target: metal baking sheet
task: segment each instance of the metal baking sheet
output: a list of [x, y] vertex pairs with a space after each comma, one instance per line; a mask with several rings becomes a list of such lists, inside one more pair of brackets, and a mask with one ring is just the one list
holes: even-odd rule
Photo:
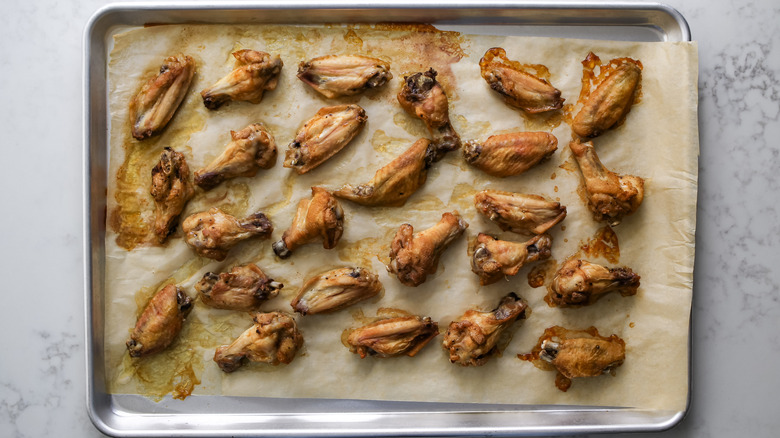
[[87, 355], [87, 408], [92, 421], [101, 432], [115, 436], [405, 436], [537, 435], [665, 430], [682, 420], [687, 410], [677, 411], [577, 406], [464, 404], [348, 400], [282, 399], [206, 396], [192, 396], [182, 401], [167, 397], [158, 403], [139, 395], [116, 395], [106, 393], [103, 347], [107, 165], [108, 158], [107, 65], [113, 36], [119, 29], [161, 23], [317, 23], [426, 22], [441, 29], [472, 33], [636, 41], [691, 41], [690, 29], [680, 12], [659, 3], [579, 2], [545, 2], [495, 1], [488, 3], [460, 2], [439, 3], [431, 0], [362, 2], [341, 0], [323, 4], [311, 1], [193, 4], [136, 3], [111, 5], [96, 12], [87, 24], [84, 35], [84, 192], [86, 349]]

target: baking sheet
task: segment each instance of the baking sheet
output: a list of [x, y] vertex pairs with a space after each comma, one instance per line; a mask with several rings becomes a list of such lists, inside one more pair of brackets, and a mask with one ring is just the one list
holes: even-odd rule
[[[517, 328], [505, 354], [480, 368], [466, 369], [448, 364], [444, 352], [434, 343], [416, 357], [382, 361], [358, 359], [339, 343], [342, 329], [357, 325], [351, 312], [299, 319], [306, 339], [305, 353], [289, 366], [269, 371], [255, 366], [225, 377], [210, 360], [214, 346], [227, 343], [250, 324], [248, 315], [196, 307], [187, 325], [201, 330], [198, 345], [183, 344], [199, 381], [193, 394], [225, 394], [278, 397], [308, 397], [541, 404], [546, 403], [684, 409], [687, 393], [687, 343], [692, 271], [696, 181], [696, 64], [695, 43], [621, 43], [484, 36], [477, 38], [449, 35], [444, 53], [433, 53], [424, 66], [407, 57], [409, 38], [442, 38], [442, 34], [411, 32], [396, 54], [382, 41], [388, 30], [351, 29], [330, 26], [318, 29], [318, 43], [302, 28], [271, 29], [264, 39], [253, 26], [175, 28], [162, 26], [140, 30], [140, 41], [118, 38], [109, 68], [112, 142], [110, 175], [115, 175], [124, 159], [120, 150], [126, 139], [126, 102], [148, 73], [155, 70], [165, 56], [182, 50], [199, 58], [199, 72], [183, 107], [162, 138], [143, 142], [144, 153], [136, 155], [148, 172], [165, 144], [186, 152], [192, 170], [208, 162], [227, 141], [227, 132], [259, 119], [271, 128], [282, 153], [300, 123], [328, 103], [294, 79], [296, 62], [323, 54], [356, 50], [391, 60], [395, 79], [381, 91], [356, 99], [369, 113], [368, 128], [331, 162], [307, 175], [297, 177], [279, 164], [273, 169], [191, 202], [185, 215], [217, 202], [241, 215], [264, 210], [276, 224], [275, 241], [289, 224], [297, 202], [313, 183], [335, 187], [344, 182], [365, 182], [383, 165], [425, 133], [422, 123], [406, 116], [394, 100], [403, 73], [433, 66], [450, 94], [453, 124], [464, 140], [506, 131], [544, 129], [550, 123], [524, 119], [492, 93], [481, 78], [476, 63], [488, 47], [503, 46], [511, 59], [544, 64], [553, 72], [551, 80], [571, 103], [579, 93], [580, 62], [591, 49], [604, 60], [628, 55], [643, 61], [643, 98], [622, 127], [596, 140], [600, 157], [612, 170], [646, 177], [646, 200], [640, 211], [616, 228], [622, 250], [620, 262], [642, 274], [642, 286], [636, 298], [609, 297], [586, 309], [550, 309], [541, 299], [545, 291], [528, 287], [524, 271], [507, 282], [481, 288], [468, 266], [466, 239], [461, 239], [443, 256], [438, 274], [413, 290], [388, 277], [383, 268], [391, 238], [400, 223], [411, 222], [418, 230], [434, 224], [442, 212], [457, 208], [470, 222], [469, 239], [479, 231], [497, 233], [498, 228], [477, 216], [471, 205], [473, 190], [487, 188], [538, 193], [562, 199], [570, 215], [554, 232], [553, 257], [562, 262], [598, 229], [576, 193], [579, 176], [567, 148], [569, 130], [565, 122], [554, 128], [560, 152], [549, 162], [520, 177], [498, 181], [465, 166], [458, 154], [451, 154], [430, 171], [427, 184], [401, 209], [381, 209], [381, 213], [343, 202], [347, 216], [344, 236], [337, 250], [327, 251], [314, 245], [301, 248], [288, 263], [273, 260], [269, 241], [244, 245], [223, 263], [201, 263], [178, 238], [164, 249], [141, 246], [130, 252], [118, 247], [115, 234], [107, 232], [106, 367], [112, 393], [147, 393], [135, 367], [128, 367], [124, 343], [137, 312], [138, 300], [172, 275], [188, 289], [205, 272], [252, 260], [286, 286], [281, 298], [263, 307], [287, 309], [289, 298], [307, 275], [328, 268], [317, 263], [338, 253], [339, 264], [369, 263], [380, 275], [386, 290], [381, 300], [359, 307], [369, 316], [379, 307], [397, 307], [433, 316], [443, 326], [473, 305], [490, 308], [511, 289], [528, 299], [534, 313]], [[628, 342], [627, 360], [616, 375], [576, 382], [566, 394], [553, 387], [554, 373], [546, 373], [516, 359], [515, 354], [529, 351], [544, 328], [556, 323], [578, 329], [594, 323], [603, 334], [618, 333]], [[281, 54], [286, 63], [278, 90], [268, 94], [261, 105], [234, 104], [213, 114], [206, 110], [195, 93], [231, 70], [230, 52], [244, 46]], [[109, 216], [117, 187], [109, 185]], [[141, 198], [148, 185], [141, 179], [137, 193]], [[508, 390], [506, 381], [517, 382], [517, 390]], [[277, 382], [300, 382], [295, 387]], [[479, 108], [467, 103], [484, 102]]]

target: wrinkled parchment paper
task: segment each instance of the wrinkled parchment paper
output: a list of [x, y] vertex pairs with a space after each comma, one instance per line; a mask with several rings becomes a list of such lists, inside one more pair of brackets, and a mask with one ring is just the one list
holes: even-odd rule
[[[297, 317], [306, 345], [290, 366], [249, 365], [232, 374], [223, 374], [212, 360], [215, 347], [228, 343], [252, 324], [249, 313], [210, 309], [198, 301], [179, 340], [156, 360], [184, 361], [176, 366], [200, 381], [192, 394], [488, 403], [594, 405], [683, 410], [688, 390], [688, 336], [691, 300], [697, 181], [697, 53], [695, 43], [636, 43], [440, 33], [427, 28], [250, 26], [187, 25], [140, 28], [116, 36], [109, 67], [111, 130], [107, 236], [105, 348], [109, 392], [147, 394], [148, 379], [128, 357], [124, 344], [146, 298], [166, 281], [176, 281], [194, 298], [193, 286], [206, 271], [220, 272], [239, 264], [254, 261], [271, 277], [285, 284], [279, 296], [261, 309], [291, 311], [289, 302], [306, 278], [334, 267], [361, 265], [375, 271], [384, 285], [383, 296], [334, 314]], [[619, 239], [620, 266], [629, 266], [642, 276], [637, 296], [608, 295], [593, 306], [577, 309], [550, 308], [543, 300], [547, 288], [530, 288], [527, 278], [530, 266], [505, 281], [482, 287], [471, 270], [466, 244], [481, 231], [522, 242], [480, 216], [473, 206], [473, 193], [486, 188], [546, 195], [568, 206], [568, 217], [551, 231], [556, 268], [604, 225], [594, 221], [577, 190], [581, 177], [569, 150], [570, 130], [561, 112], [551, 118], [527, 118], [505, 104], [480, 76], [478, 60], [491, 47], [505, 47], [509, 59], [549, 67], [551, 83], [562, 91], [567, 104], [576, 104], [581, 87], [582, 61], [591, 50], [606, 63], [612, 58], [630, 57], [643, 62], [642, 101], [633, 107], [624, 124], [594, 140], [599, 157], [612, 171], [643, 176], [647, 193], [640, 209], [614, 229]], [[512, 131], [552, 130], [560, 142], [553, 158], [521, 176], [499, 179], [467, 166], [457, 151], [432, 167], [425, 185], [400, 208], [367, 208], [341, 200], [346, 217], [343, 238], [334, 250], [324, 250], [318, 242], [299, 248], [288, 261], [275, 258], [270, 246], [290, 224], [298, 201], [311, 195], [310, 186], [366, 183], [375, 172], [427, 133], [422, 122], [404, 113], [395, 99], [404, 75], [433, 66], [450, 98], [450, 118], [464, 141]], [[184, 153], [193, 172], [212, 160], [229, 141], [229, 132], [259, 121], [271, 129], [280, 151], [275, 168], [225, 183], [205, 194], [199, 191], [181, 217], [216, 206], [240, 217], [263, 210], [275, 224], [273, 239], [248, 241], [233, 249], [223, 263], [200, 258], [184, 244], [180, 229], [164, 248], [141, 243], [129, 251], [119, 246], [118, 222], [151, 223], [153, 204], [149, 191], [150, 172], [165, 145]], [[341, 344], [342, 331], [366, 322], [359, 316], [373, 317], [381, 306], [431, 316], [445, 332], [448, 323], [470, 308], [492, 309], [511, 290], [525, 298], [533, 311], [528, 319], [517, 323], [504, 354], [475, 369], [450, 364], [438, 336], [414, 358], [360, 359]], [[626, 362], [611, 376], [576, 380], [566, 394], [554, 388], [555, 373], [543, 371], [515, 356], [530, 351], [545, 328], [555, 325], [579, 330], [594, 325], [602, 335], [619, 334], [627, 344]], [[132, 95], [159, 67], [165, 57], [181, 52], [194, 57], [198, 71], [184, 103], [161, 136], [139, 142], [128, 137], [127, 105]], [[284, 151], [300, 125], [322, 107], [342, 103], [359, 103], [369, 115], [366, 127], [345, 149], [311, 173], [300, 176], [282, 166]], [[443, 255], [437, 273], [416, 289], [404, 286], [386, 272], [390, 241], [404, 221], [421, 230], [436, 223], [444, 211], [458, 210], [471, 226]], [[394, 78], [384, 87], [361, 96], [326, 100], [296, 78], [297, 63], [319, 55], [361, 53], [390, 61]], [[260, 104], [232, 103], [215, 112], [205, 109], [198, 92], [233, 69], [232, 52], [244, 47], [280, 54], [285, 64], [277, 87]], [[135, 198], [136, 209], [117, 210], [117, 199]]]

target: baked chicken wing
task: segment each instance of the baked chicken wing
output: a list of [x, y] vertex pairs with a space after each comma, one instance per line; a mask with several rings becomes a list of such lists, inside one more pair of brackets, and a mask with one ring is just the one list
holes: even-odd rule
[[564, 307], [589, 305], [595, 302], [605, 294], [611, 292], [618, 292], [623, 296], [635, 295], [640, 284], [640, 276], [636, 274], [629, 268], [608, 268], [585, 260], [573, 259], [564, 263], [554, 276], [544, 300], [551, 306]]
[[448, 152], [458, 149], [461, 144], [461, 139], [452, 126], [450, 122], [448, 110], [448, 100], [445, 92], [436, 79], [437, 72], [431, 67], [428, 71], [415, 73], [409, 76], [405, 77], [403, 86], [397, 96], [398, 101], [404, 110], [411, 115], [421, 119], [425, 124], [431, 135], [436, 152], [434, 161], [438, 161]]
[[443, 339], [443, 349], [448, 350], [450, 361], [465, 366], [480, 366], [484, 364], [493, 356], [501, 353], [499, 345], [499, 340], [502, 334], [506, 330], [518, 319], [525, 319], [527, 315], [527, 303], [514, 293], [510, 293], [501, 300], [499, 304], [494, 310], [485, 312], [473, 309], [468, 310], [458, 320], [451, 322]]
[[207, 272], [194, 287], [199, 294], [203, 303], [211, 307], [221, 309], [249, 311], [258, 307], [263, 303], [276, 296], [283, 285], [269, 278], [254, 262], [234, 267], [228, 272], [219, 273]]
[[544, 132], [518, 132], [491, 136], [484, 142], [470, 141], [465, 143], [463, 147], [463, 154], [467, 163], [493, 176], [504, 177], [518, 175], [547, 159], [557, 150], [558, 141], [554, 135]]
[[271, 312], [269, 313], [258, 313], [253, 316], [254, 325], [243, 333], [229, 345], [224, 345], [217, 348], [213, 359], [223, 372], [230, 373], [236, 370], [249, 361], [273, 365], [288, 364], [294, 359], [297, 352], [302, 346], [304, 341], [293, 317], [283, 312]]
[[600, 161], [591, 142], [582, 143], [576, 139], [570, 143], [570, 147], [581, 171], [585, 184], [585, 189], [588, 201], [588, 206], [593, 213], [596, 220], [606, 222], [612, 226], [619, 224], [624, 216], [632, 214], [638, 209], [642, 202], [644, 194], [644, 182], [642, 178], [630, 175], [619, 175], [608, 170]]
[[229, 101], [248, 101], [254, 104], [260, 103], [266, 90], [273, 90], [277, 87], [278, 76], [283, 66], [283, 62], [279, 56], [259, 51], [245, 49], [237, 51], [232, 54], [236, 59], [236, 67], [232, 72], [201, 92], [204, 105], [211, 110], [216, 110]]
[[402, 224], [391, 244], [390, 262], [387, 266], [388, 271], [396, 275], [399, 281], [405, 285], [415, 287], [423, 283], [428, 275], [436, 272], [440, 256], [452, 241], [461, 235], [469, 225], [456, 211], [444, 213], [440, 221], [432, 227], [414, 234], [413, 226], [409, 224]]
[[184, 320], [192, 309], [192, 301], [190, 297], [174, 284], [169, 284], [155, 294], [144, 309], [136, 324], [126, 345], [131, 357], [143, 357], [164, 350], [172, 343], [182, 329]]
[[295, 138], [289, 145], [285, 155], [284, 167], [293, 169], [299, 174], [304, 174], [315, 168], [340, 151], [361, 131], [367, 120], [366, 114], [363, 108], [358, 105], [351, 104], [327, 107], [321, 109], [299, 129]]
[[475, 205], [478, 211], [496, 224], [503, 230], [525, 235], [542, 234], [563, 220], [567, 215], [566, 207], [537, 195], [516, 193], [492, 190], [485, 190], [475, 194]]
[[327, 98], [354, 95], [366, 90], [380, 87], [393, 77], [390, 71], [390, 64], [379, 59], [358, 55], [326, 55], [299, 64], [297, 77], [302, 81]]
[[291, 303], [292, 308], [303, 315], [323, 313], [336, 311], [377, 295], [381, 292], [382, 286], [377, 275], [361, 267], [355, 268], [342, 268], [329, 271], [316, 276], [306, 281]]
[[275, 165], [277, 154], [277, 148], [273, 137], [261, 123], [254, 123], [239, 131], [231, 131], [231, 142], [226, 146], [225, 150], [206, 167], [195, 172], [195, 183], [206, 191], [226, 180], [238, 177], [254, 177], [259, 169], [269, 169]]
[[522, 266], [535, 261], [548, 259], [551, 254], [552, 238], [547, 234], [538, 235], [525, 242], [520, 243], [495, 239], [487, 234], [479, 233], [473, 245], [473, 252], [471, 262], [472, 271], [479, 276], [481, 285], [487, 285], [492, 284], [507, 276], [513, 276], [517, 274]]
[[320, 187], [312, 187], [312, 199], [304, 199], [300, 201], [292, 224], [283, 234], [282, 239], [272, 245], [274, 252], [281, 258], [288, 258], [296, 248], [321, 237], [324, 249], [331, 249], [335, 247], [341, 237], [343, 230], [344, 213], [337, 199], [328, 191]]
[[192, 58], [179, 53], [178, 55], [166, 58], [157, 75], [146, 82], [130, 102], [129, 111], [132, 137], [140, 140], [160, 133], [168, 123], [182, 102], [188, 90], [195, 72], [195, 67]]
[[502, 95], [506, 103], [513, 107], [521, 109], [529, 113], [537, 113], [560, 109], [565, 99], [561, 98], [561, 92], [547, 81], [525, 71], [519, 62], [510, 60], [506, 56], [504, 48], [491, 48], [485, 54], [479, 63], [482, 76], [492, 89]]
[[439, 333], [438, 324], [429, 317], [422, 317], [414, 315], [387, 317], [351, 331], [347, 337], [346, 342], [351, 352], [359, 354], [362, 359], [369, 355], [382, 358], [393, 357], [405, 355], [413, 357]]
[[194, 196], [194, 190], [190, 181], [190, 172], [184, 155], [166, 146], [162, 153], [159, 161], [151, 170], [152, 180], [150, 193], [155, 203], [155, 213], [154, 232], [158, 242], [162, 244], [175, 229], [177, 221], [186, 204]]
[[252, 237], [269, 238], [274, 228], [269, 219], [262, 213], [256, 213], [240, 220], [224, 212], [218, 208], [213, 207], [207, 211], [194, 214], [186, 218], [182, 224], [186, 242], [198, 255], [220, 261], [225, 259], [229, 250], [238, 243]]

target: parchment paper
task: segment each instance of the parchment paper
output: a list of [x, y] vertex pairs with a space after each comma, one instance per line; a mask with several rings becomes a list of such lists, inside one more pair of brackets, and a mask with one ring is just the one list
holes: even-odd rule
[[[697, 181], [697, 52], [696, 43], [644, 43], [464, 35], [434, 32], [427, 28], [250, 26], [187, 25], [140, 28], [116, 36], [109, 67], [111, 129], [106, 278], [106, 364], [109, 392], [148, 394], [148, 379], [128, 357], [124, 344], [146, 299], [166, 281], [176, 281], [194, 298], [193, 286], [206, 271], [220, 272], [253, 260], [271, 277], [286, 284], [279, 296], [261, 309], [291, 311], [289, 302], [306, 278], [334, 267], [361, 265], [378, 273], [385, 289], [382, 297], [331, 315], [296, 316], [306, 344], [292, 364], [277, 367], [249, 365], [232, 374], [223, 374], [211, 359], [217, 346], [227, 344], [252, 324], [250, 314], [212, 309], [197, 302], [178, 341], [155, 361], [181, 361], [199, 382], [192, 394], [526, 404], [599, 405], [681, 410], [685, 408], [688, 386], [688, 335], [691, 300]], [[600, 158], [610, 170], [644, 177], [646, 192], [641, 209], [615, 228], [620, 245], [620, 266], [629, 266], [642, 276], [636, 297], [608, 296], [588, 308], [552, 309], [542, 300], [547, 288], [530, 288], [527, 278], [530, 266], [505, 281], [482, 287], [470, 269], [467, 245], [480, 231], [519, 241], [479, 215], [473, 206], [473, 193], [486, 188], [546, 195], [568, 206], [568, 217], [552, 231], [556, 269], [604, 224], [595, 222], [578, 192], [581, 177], [568, 146], [572, 134], [561, 113], [549, 120], [527, 118], [505, 104], [480, 76], [478, 60], [491, 47], [505, 47], [509, 59], [549, 67], [551, 83], [562, 91], [568, 105], [576, 103], [581, 87], [582, 61], [591, 50], [604, 61], [627, 56], [643, 62], [642, 101], [633, 107], [624, 124], [594, 140]], [[433, 66], [450, 98], [450, 118], [464, 141], [510, 131], [552, 130], [560, 142], [552, 159], [517, 177], [494, 178], [466, 165], [458, 150], [433, 167], [424, 186], [401, 208], [367, 208], [341, 200], [346, 217], [343, 238], [334, 250], [324, 250], [318, 242], [298, 249], [289, 260], [276, 259], [270, 246], [290, 224], [299, 199], [310, 196], [313, 184], [329, 187], [367, 182], [375, 172], [427, 133], [422, 122], [406, 114], [395, 100], [404, 75]], [[199, 191], [181, 217], [219, 205], [239, 218], [263, 210], [276, 226], [271, 240], [250, 240], [233, 249], [224, 263], [199, 258], [184, 243], [179, 230], [164, 248], [142, 243], [129, 250], [118, 245], [117, 223], [151, 223], [153, 205], [149, 191], [150, 172], [165, 145], [185, 154], [192, 172], [206, 164], [229, 143], [229, 132], [259, 121], [267, 125], [277, 141], [280, 156], [274, 168], [226, 183], [205, 194]], [[359, 314], [371, 317], [383, 306], [432, 317], [442, 329], [472, 306], [490, 310], [511, 290], [528, 300], [532, 315], [512, 328], [513, 337], [503, 354], [479, 368], [450, 365], [439, 336], [414, 358], [360, 359], [340, 343], [343, 330], [361, 325]], [[602, 335], [619, 334], [627, 344], [626, 362], [611, 376], [576, 380], [566, 394], [554, 388], [554, 376], [515, 356], [530, 351], [545, 328], [555, 325], [579, 330], [594, 325]], [[194, 57], [198, 71], [185, 101], [162, 136], [139, 142], [128, 137], [127, 105], [132, 95], [159, 67], [165, 57], [181, 52]], [[368, 114], [368, 124], [352, 143], [321, 167], [301, 177], [282, 166], [283, 154], [299, 126], [321, 107], [346, 102], [361, 104]], [[416, 289], [404, 286], [385, 271], [390, 243], [398, 227], [406, 221], [421, 231], [437, 222], [444, 211], [458, 210], [471, 226], [443, 255], [437, 273]], [[327, 101], [296, 78], [297, 63], [323, 54], [360, 53], [389, 60], [394, 77], [384, 88], [358, 96]], [[243, 47], [280, 54], [285, 64], [277, 90], [267, 93], [261, 104], [232, 103], [215, 112], [205, 109], [198, 92], [233, 69], [232, 52]], [[116, 210], [122, 195], [136, 199], [136, 211]]]

